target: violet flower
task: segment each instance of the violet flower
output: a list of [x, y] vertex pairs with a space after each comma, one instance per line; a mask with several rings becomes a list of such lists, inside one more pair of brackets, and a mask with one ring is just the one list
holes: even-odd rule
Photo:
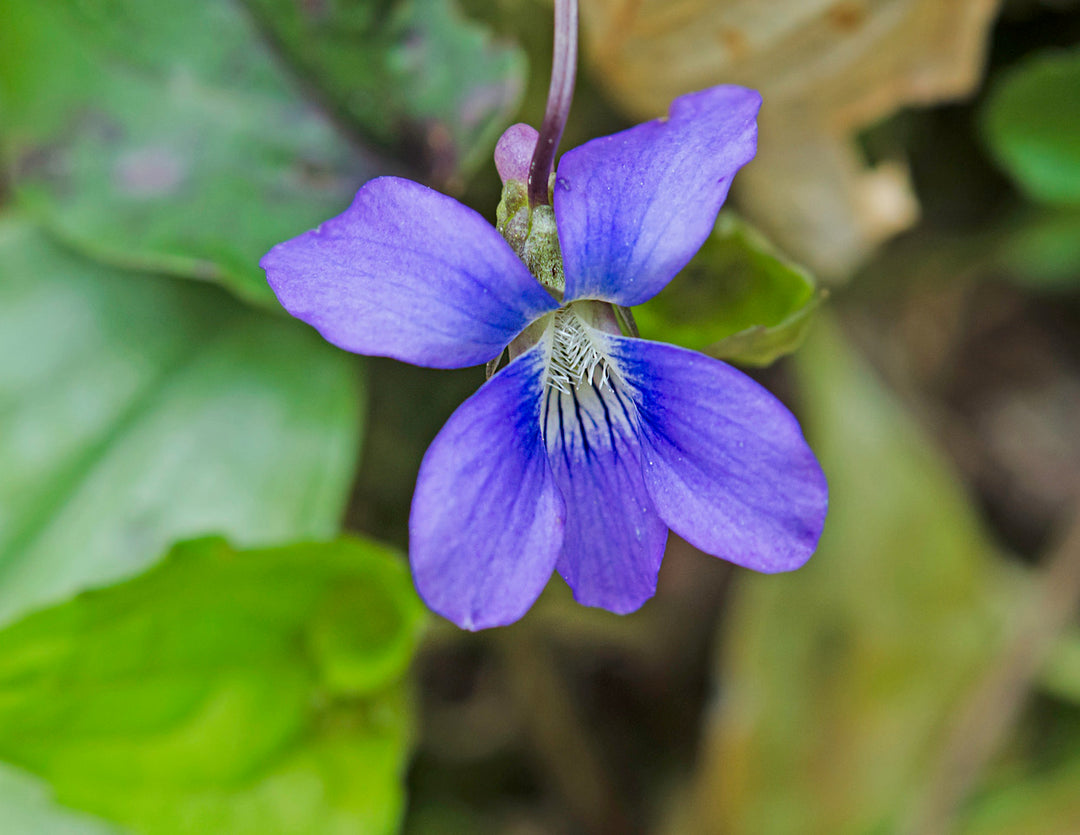
[[[669, 528], [695, 547], [762, 573], [795, 569], [809, 558], [821, 534], [827, 503], [827, 483], [794, 418], [767, 390], [725, 363], [689, 350], [620, 334], [614, 306], [634, 306], [654, 296], [684, 267], [709, 235], [734, 173], [755, 155], [758, 93], [734, 86], [720, 86], [676, 99], [669, 116], [581, 146], [563, 155], [555, 177], [553, 207], [526, 208], [515, 238], [512, 219], [501, 218], [521, 255], [481, 216], [455, 200], [410, 181], [386, 176], [366, 183], [347, 212], [274, 249], [261, 260], [273, 289], [286, 309], [347, 350], [441, 369], [495, 361], [509, 347], [512, 360], [457, 409], [429, 447], [420, 469], [410, 516], [410, 558], [418, 592], [431, 608], [467, 630], [509, 624], [525, 614], [557, 569], [582, 604], [631, 613], [653, 595]], [[505, 134], [496, 157], [504, 180], [523, 180], [536, 131], [516, 125]], [[554, 259], [527, 250], [545, 217], [553, 224]]]

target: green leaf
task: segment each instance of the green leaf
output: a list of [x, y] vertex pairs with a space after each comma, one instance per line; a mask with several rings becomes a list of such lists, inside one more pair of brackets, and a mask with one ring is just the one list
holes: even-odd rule
[[14, 178], [16, 198], [71, 243], [98, 258], [134, 267], [221, 282], [244, 298], [275, 305], [257, 260], [273, 245], [316, 225], [345, 208], [358, 184], [374, 174], [284, 75], [237, 1], [93, 0], [77, 3], [42, 3], [35, 0], [5, 0], [0, 8], [0, 148]]
[[526, 60], [520, 48], [494, 39], [490, 31], [464, 17], [453, 0], [390, 0], [380, 3], [299, 3], [294, 0], [244, 0], [270, 30], [292, 60], [367, 139], [387, 151], [400, 154], [404, 145], [422, 156], [433, 180], [447, 185], [489, 159], [497, 137], [517, 110], [524, 86]]
[[806, 567], [785, 576], [745, 575], [725, 628], [725, 659], [718, 678], [722, 694], [708, 747], [709, 757], [698, 782], [698, 819], [714, 823], [694, 831], [851, 835], [895, 831], [937, 760], [943, 729], [1002, 641], [1000, 567], [967, 496], [939, 454], [826, 318], [821, 317], [796, 359], [809, 437], [830, 483], [830, 508], [822, 543]]
[[60, 248], [26, 224], [0, 220], [0, 473], [0, 622], [40, 604], [141, 570], [176, 539], [219, 532], [247, 545], [335, 535], [345, 505], [357, 455], [362, 403], [355, 363], [299, 323], [247, 310], [214, 288], [106, 268]]
[[1027, 214], [1005, 230], [997, 245], [996, 260], [999, 266], [1007, 270], [1010, 278], [1018, 284], [1035, 291], [1050, 292], [1070, 291], [1080, 287], [1080, 211], [1042, 209]]
[[[403, 781], [412, 717], [402, 679], [417, 644], [424, 616], [401, 557], [371, 542], [356, 539], [238, 552], [219, 538], [182, 543], [147, 574], [29, 616], [0, 633], [0, 758], [49, 780], [60, 803], [96, 814], [148, 835], [239, 835], [381, 833], [396, 830], [403, 804]], [[327, 629], [348, 635], [343, 641], [326, 642]]]
[[31, 835], [128, 835], [127, 831], [85, 814], [62, 808], [52, 800], [48, 786], [31, 776], [16, 769], [0, 764], [0, 818], [4, 823], [6, 831]]
[[984, 797], [980, 797], [955, 828], [956, 835], [1033, 835], [1040, 832], [1049, 835], [1066, 835], [1080, 831], [1080, 758], [1074, 756], [1072, 760], [1054, 768], [1047, 773], [1035, 775], [1019, 780], [1014, 778], [1006, 785]]
[[1048, 51], [1034, 55], [1010, 70], [994, 88], [983, 115], [982, 127], [985, 140], [1001, 165], [1034, 200], [1050, 203], [1080, 205], [1080, 110], [1077, 106], [1077, 92], [1080, 88], [1080, 49], [1067, 51]]
[[1071, 701], [1080, 707], [1080, 628], [1075, 628], [1062, 636], [1054, 647], [1043, 672], [1041, 684], [1045, 690], [1061, 699]]
[[980, 782], [977, 790], [961, 811], [953, 828], [957, 835], [1031, 835], [1035, 833], [1069, 835], [1080, 831], [1080, 714], [1076, 709], [1080, 704], [1080, 628], [1074, 626], [1056, 637], [1038, 683], [1049, 698], [1030, 699], [1026, 717], [1020, 720], [1010, 742]]
[[781, 257], [756, 230], [729, 212], [722, 212], [712, 234], [695, 257], [661, 294], [633, 311], [643, 337], [680, 344], [743, 365], [765, 366], [798, 348], [822, 296], [816, 289], [812, 277], [804, 270]]

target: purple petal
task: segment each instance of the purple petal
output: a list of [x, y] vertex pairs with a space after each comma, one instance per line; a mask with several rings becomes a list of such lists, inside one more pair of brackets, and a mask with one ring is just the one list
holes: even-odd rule
[[798, 568], [810, 557], [820, 537], [827, 508], [827, 483], [815, 457], [807, 445], [795, 417], [766, 390], [740, 372], [721, 362], [688, 350], [642, 340], [611, 337], [612, 354], [625, 378], [634, 386], [640, 416], [645, 481], [660, 515], [673, 531], [703, 551], [757, 571], [774, 572]]
[[391, 357], [418, 365], [446, 368], [480, 364], [493, 358], [532, 320], [557, 306], [491, 225], [478, 214], [449, 197], [407, 180], [385, 176], [366, 183], [346, 212], [313, 230], [273, 248], [261, 261], [271, 286], [288, 312], [317, 328], [329, 342], [356, 353]]
[[598, 138], [563, 155], [558, 167], [554, 203], [566, 277], [566, 299], [597, 298], [628, 306], [640, 304], [658, 293], [688, 262], [709, 235], [736, 171], [753, 157], [756, 150], [756, 115], [761, 102], [758, 92], [737, 86], [719, 86], [674, 100], [667, 120], [656, 120], [608, 137]]
[[519, 619], [538, 597], [552, 574], [563, 540], [563, 502], [555, 488], [539, 430], [543, 354], [535, 347], [502, 370], [457, 409], [429, 447], [420, 469], [410, 515], [410, 559], [418, 592], [431, 608], [465, 629], [478, 629], [507, 624]]
[[601, 607], [620, 614], [634, 611], [655, 593], [657, 577], [667, 537], [667, 528], [655, 510], [643, 480], [633, 403], [614, 381], [593, 386], [587, 383], [566, 393], [549, 388], [544, 405], [545, 439], [554, 476], [566, 506], [566, 529], [563, 549], [557, 567], [581, 604]]

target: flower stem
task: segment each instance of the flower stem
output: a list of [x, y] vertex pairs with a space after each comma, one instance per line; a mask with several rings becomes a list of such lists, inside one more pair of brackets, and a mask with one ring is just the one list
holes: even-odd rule
[[530, 164], [528, 186], [529, 206], [534, 207], [551, 203], [548, 185], [558, 145], [565, 127], [572, 101], [576, 74], [578, 5], [577, 0], [555, 0], [553, 60], [547, 104], [537, 143]]

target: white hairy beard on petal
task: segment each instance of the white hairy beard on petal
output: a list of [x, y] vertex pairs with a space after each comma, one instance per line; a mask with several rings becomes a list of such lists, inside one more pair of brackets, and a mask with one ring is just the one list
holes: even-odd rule
[[618, 373], [602, 343], [602, 334], [591, 326], [581, 314], [593, 312], [587, 308], [581, 310], [575, 309], [591, 303], [586, 302], [568, 306], [555, 312], [549, 325], [551, 342], [550, 353], [544, 385], [566, 394], [585, 385], [602, 388], [609, 385], [609, 374], [617, 378]]

